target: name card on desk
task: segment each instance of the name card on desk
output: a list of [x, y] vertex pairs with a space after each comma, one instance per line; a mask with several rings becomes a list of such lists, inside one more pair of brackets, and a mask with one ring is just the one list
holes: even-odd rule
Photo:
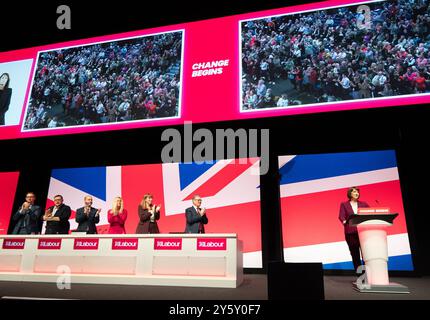
[[99, 240], [98, 238], [94, 239], [76, 238], [74, 241], [74, 250], [97, 250], [98, 248]]
[[180, 238], [154, 238], [154, 249], [157, 250], [181, 250], [182, 248], [182, 239]]
[[112, 250], [137, 250], [138, 248], [138, 239], [136, 238], [126, 238], [120, 239], [122, 238], [118, 239], [112, 239]]
[[362, 208], [358, 208], [358, 214], [363, 214], [361, 215], [370, 214], [389, 214], [390, 212], [390, 208], [388, 207], [366, 207]]
[[42, 238], [38, 240], [38, 249], [42, 249], [57, 250], [61, 249], [62, 239], [60, 238], [54, 238], [50, 239]]
[[25, 243], [25, 239], [4, 239], [2, 249], [24, 249]]
[[226, 250], [226, 238], [200, 238], [202, 239], [197, 239], [197, 250]]

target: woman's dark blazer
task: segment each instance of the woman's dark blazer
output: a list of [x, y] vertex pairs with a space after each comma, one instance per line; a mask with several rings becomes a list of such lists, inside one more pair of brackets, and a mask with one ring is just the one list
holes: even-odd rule
[[[351, 215], [355, 215], [352, 207], [349, 200], [341, 203], [339, 213], [339, 219], [342, 223], [348, 219]], [[357, 233], [357, 227], [353, 226], [349, 226], [348, 224], [344, 224], [344, 233], [346, 234]], [[358, 208], [369, 207], [367, 203], [362, 201], [358, 201]]]
[[139, 205], [138, 208], [139, 222], [136, 229], [136, 234], [155, 233], [159, 233], [157, 222], [160, 218], [160, 212], [155, 212], [155, 216], [154, 223], [151, 223], [150, 220], [151, 214], [147, 209], [143, 209], [141, 205]]
[[0, 125], [4, 125], [5, 123], [5, 113], [8, 111], [10, 103], [12, 93], [12, 89], [11, 88], [7, 88], [3, 90], [0, 90]]

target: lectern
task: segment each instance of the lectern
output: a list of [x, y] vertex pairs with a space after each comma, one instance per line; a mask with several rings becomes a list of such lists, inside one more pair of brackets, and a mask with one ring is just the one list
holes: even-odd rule
[[389, 279], [387, 262], [388, 262], [387, 228], [393, 225], [393, 221], [398, 215], [398, 213], [387, 213], [379, 214], [377, 210], [373, 210], [373, 214], [371, 208], [367, 208], [364, 214], [351, 215], [347, 221], [349, 225], [357, 227], [361, 249], [362, 257], [365, 263], [365, 275], [367, 280], [363, 284], [360, 277], [354, 284], [354, 288], [361, 292], [390, 293], [410, 293], [406, 286], [396, 283], [390, 283]]

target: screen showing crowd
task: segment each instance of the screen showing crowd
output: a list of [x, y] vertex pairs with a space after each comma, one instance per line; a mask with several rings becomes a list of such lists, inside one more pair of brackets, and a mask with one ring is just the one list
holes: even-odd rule
[[148, 119], [178, 117], [180, 112], [180, 93], [183, 31], [172, 32], [76, 47], [39, 52], [24, 123], [23, 130], [28, 130], [136, 121]]
[[358, 5], [310, 12], [261, 18], [241, 21], [242, 79], [242, 111], [265, 108], [283, 108], [301, 105], [427, 93], [430, 89], [429, 49], [430, 45], [429, 14], [429, 2], [421, 0], [399, 0], [366, 3], [367, 11], [358, 10]]

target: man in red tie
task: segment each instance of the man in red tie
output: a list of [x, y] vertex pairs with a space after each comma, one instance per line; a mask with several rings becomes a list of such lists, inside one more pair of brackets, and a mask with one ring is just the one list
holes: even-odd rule
[[204, 225], [208, 223], [208, 219], [206, 215], [206, 209], [201, 207], [202, 201], [201, 197], [198, 195], [194, 195], [192, 199], [193, 206], [186, 209], [185, 213], [186, 215], [186, 224], [185, 233], [205, 233]]

